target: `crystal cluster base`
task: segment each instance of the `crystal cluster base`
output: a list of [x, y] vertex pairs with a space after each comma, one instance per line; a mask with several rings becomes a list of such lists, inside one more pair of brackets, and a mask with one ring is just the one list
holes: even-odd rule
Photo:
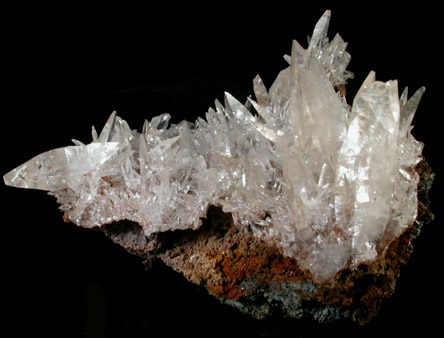
[[154, 259], [161, 259], [165, 264], [183, 275], [190, 281], [201, 286], [222, 302], [258, 319], [275, 316], [281, 316], [293, 318], [309, 318], [318, 322], [327, 323], [339, 320], [352, 320], [364, 325], [377, 315], [383, 302], [392, 295], [402, 266], [406, 264], [413, 249], [412, 242], [419, 234], [421, 227], [433, 218], [429, 205], [427, 194], [433, 180], [433, 174], [428, 164], [424, 160], [415, 168], [420, 175], [418, 217], [389, 247], [384, 254], [374, 261], [361, 265], [356, 269], [343, 269], [331, 282], [320, 282], [313, 279], [313, 275], [308, 271], [303, 269], [295, 259], [285, 256], [277, 245], [259, 240], [250, 232], [233, 224], [232, 215], [223, 212], [221, 208], [211, 207], [200, 229], [175, 232], [159, 233], [146, 237], [138, 223], [123, 221], [99, 228], [116, 243], [122, 246], [131, 253], [141, 257], [149, 267]]

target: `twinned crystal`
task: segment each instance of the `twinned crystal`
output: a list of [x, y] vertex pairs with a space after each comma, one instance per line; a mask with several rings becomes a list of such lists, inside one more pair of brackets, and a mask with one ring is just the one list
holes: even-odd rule
[[411, 134], [411, 122], [425, 88], [420, 88], [409, 100], [406, 88], [399, 98], [397, 81], [377, 82], [373, 71], [369, 73], [350, 107], [339, 89], [353, 76], [346, 68], [350, 60], [345, 41], [337, 34], [331, 42], [327, 36], [330, 14], [328, 10], [318, 21], [306, 50], [294, 40], [290, 56], [284, 56], [290, 66], [280, 72], [268, 90], [258, 75], [253, 81], [255, 100], [249, 98], [245, 105], [226, 92], [224, 105], [216, 100], [214, 108], [210, 108], [205, 119], [169, 125], [170, 115], [164, 114], [145, 122], [141, 133], [134, 130], [113, 112], [99, 135], [93, 127], [91, 143], [86, 145], [74, 140], [75, 145], [49, 151], [35, 157], [4, 176], [5, 184], [17, 187], [47, 190], [56, 197], [66, 218], [79, 226], [94, 227], [125, 219], [140, 223], [146, 235], [178, 229], [198, 229], [210, 205], [221, 206], [223, 211], [231, 214], [236, 225], [249, 228], [259, 238], [276, 242], [286, 255], [294, 258], [319, 281], [331, 280], [342, 268], [352, 268], [375, 259], [416, 219], [418, 174], [414, 169], [421, 159], [422, 145]]

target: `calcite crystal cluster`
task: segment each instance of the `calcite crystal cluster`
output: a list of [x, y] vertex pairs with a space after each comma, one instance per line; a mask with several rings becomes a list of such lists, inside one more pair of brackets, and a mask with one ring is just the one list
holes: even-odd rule
[[[226, 92], [224, 105], [216, 100], [214, 109], [210, 107], [205, 119], [169, 125], [170, 115], [164, 114], [146, 121], [141, 132], [132, 129], [113, 112], [99, 135], [93, 127], [91, 143], [86, 145], [74, 139], [75, 145], [48, 151], [35, 157], [4, 176], [5, 184], [17, 187], [47, 190], [56, 197], [67, 220], [83, 227], [100, 227], [116, 241], [140, 255], [155, 254], [192, 280], [203, 284], [195, 265], [178, 261], [179, 253], [171, 254], [180, 243], [189, 248], [188, 260], [204, 256], [214, 258], [199, 267], [207, 266], [205, 282], [210, 292], [235, 304], [246, 312], [257, 313], [239, 302], [248, 288], [244, 278], [231, 283], [244, 283], [243, 292], [234, 297], [227, 297], [226, 281], [219, 285], [208, 274], [222, 282], [234, 265], [234, 260], [225, 261], [225, 272], [215, 272], [213, 263], [228, 244], [234, 245], [250, 258], [259, 255], [272, 266], [271, 257], [279, 257], [282, 269], [303, 277], [305, 284], [280, 289], [298, 310], [303, 306], [295, 301], [295, 295], [315, 290], [315, 285], [333, 285], [343, 271], [354, 271], [387, 257], [393, 247], [415, 222], [418, 215], [418, 185], [421, 179], [418, 171], [423, 145], [411, 135], [411, 123], [424, 89], [420, 88], [409, 98], [406, 88], [399, 97], [397, 81], [379, 82], [372, 70], [349, 106], [341, 90], [353, 74], [346, 70], [351, 57], [346, 51], [347, 45], [338, 34], [330, 41], [327, 36], [330, 14], [328, 10], [317, 23], [307, 48], [293, 40], [291, 56], [283, 56], [290, 65], [280, 72], [268, 90], [258, 75], [253, 81], [255, 98], [243, 104]], [[190, 231], [183, 231], [183, 239], [175, 233], [176, 244], [162, 251], [159, 239], [174, 230], [197, 230], [213, 206], [230, 217], [220, 228], [226, 241], [214, 246], [211, 253], [201, 253], [202, 246], [190, 248]], [[124, 220], [138, 223], [131, 228], [108, 225]], [[268, 279], [265, 270], [254, 270], [264, 280]], [[271, 275], [281, 268], [267, 270]], [[243, 238], [230, 241], [227, 236]], [[241, 269], [251, 268], [251, 261]]]

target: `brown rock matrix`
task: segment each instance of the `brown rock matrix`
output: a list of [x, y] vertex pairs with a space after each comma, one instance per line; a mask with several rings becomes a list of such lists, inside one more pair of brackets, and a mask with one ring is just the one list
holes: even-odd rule
[[428, 192], [434, 176], [429, 165], [424, 159], [416, 168], [421, 179], [418, 189], [418, 216], [415, 222], [408, 227], [400, 237], [393, 241], [385, 253], [373, 262], [364, 264], [355, 269], [345, 269], [338, 273], [332, 282], [317, 282], [308, 271], [301, 269], [296, 260], [283, 255], [282, 250], [273, 243], [260, 240], [244, 227], [236, 227], [233, 223], [231, 215], [223, 212], [220, 207], [211, 207], [201, 228], [197, 230], [178, 230], [167, 233], [156, 234], [146, 237], [138, 224], [130, 222], [118, 222], [101, 228], [113, 241], [127, 249], [131, 253], [143, 258], [148, 265], [154, 259], [161, 259], [166, 265], [181, 273], [190, 281], [202, 286], [221, 301], [257, 318], [263, 318], [274, 315], [298, 318], [309, 315], [314, 317], [318, 322], [328, 322], [342, 318], [349, 318], [364, 324], [376, 316], [383, 301], [393, 294], [402, 265], [406, 264], [413, 249], [412, 242], [419, 234], [422, 226], [434, 219], [429, 207]]

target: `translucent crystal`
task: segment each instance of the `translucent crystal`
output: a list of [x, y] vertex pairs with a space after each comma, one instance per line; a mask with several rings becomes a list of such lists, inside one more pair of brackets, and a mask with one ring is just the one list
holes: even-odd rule
[[328, 10], [316, 25], [307, 50], [294, 40], [290, 56], [284, 56], [290, 66], [281, 71], [268, 90], [259, 75], [252, 81], [256, 101], [250, 98], [245, 105], [226, 92], [223, 104], [216, 100], [215, 107], [208, 110], [206, 119], [200, 118], [193, 124], [185, 121], [169, 126], [170, 115], [164, 114], [145, 122], [141, 133], [130, 129], [125, 121], [113, 112], [99, 135], [93, 126], [91, 143], [87, 145], [75, 140], [75, 145], [49, 151], [35, 157], [4, 176], [5, 184], [18, 187], [47, 190], [56, 197], [67, 219], [82, 227], [93, 227], [124, 219], [138, 222], [147, 234], [178, 229], [195, 229], [199, 227], [209, 205], [218, 205], [231, 214], [236, 225], [249, 227], [256, 236], [279, 243], [286, 255], [294, 257], [319, 280], [328, 280], [345, 267], [353, 267], [376, 258], [386, 250], [388, 246], [416, 217], [418, 176], [414, 168], [421, 158], [422, 145], [411, 136], [411, 123], [424, 89], [420, 88], [409, 100], [406, 88], [399, 99], [397, 81], [379, 82], [371, 71], [350, 106], [336, 89], [353, 76], [346, 69], [351, 57], [345, 50], [347, 45], [338, 34], [331, 42], [326, 35], [331, 14]]

